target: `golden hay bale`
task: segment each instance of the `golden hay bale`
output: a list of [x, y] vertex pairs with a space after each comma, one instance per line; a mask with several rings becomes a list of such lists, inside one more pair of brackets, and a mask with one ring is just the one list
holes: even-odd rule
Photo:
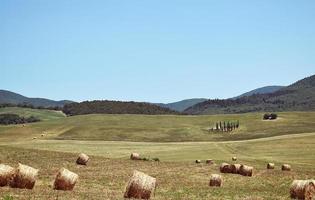
[[275, 165], [274, 163], [268, 163], [267, 165], [267, 169], [274, 169]]
[[206, 164], [213, 164], [214, 163], [212, 159], [207, 159], [206, 162]]
[[137, 153], [132, 153], [130, 157], [131, 160], [140, 160], [141, 159], [139, 154]]
[[213, 187], [211, 186], [221, 187], [222, 183], [223, 183], [221, 175], [215, 174], [211, 174], [209, 185], [209, 186]]
[[287, 164], [283, 164], [281, 169], [283, 170], [281, 171], [291, 171], [291, 166]]
[[156, 178], [154, 178], [150, 176], [136, 170], [133, 172], [133, 176], [130, 179], [127, 186], [126, 185], [126, 190], [124, 194], [124, 198], [147, 199], [150, 199], [151, 195], [155, 193], [154, 192], [156, 187]]
[[6, 186], [10, 184], [9, 183], [13, 180], [15, 170], [14, 169], [14, 168], [8, 165], [0, 164], [0, 187]]
[[10, 186], [13, 188], [29, 189], [33, 189], [33, 188], [35, 184], [38, 173], [38, 169], [33, 168], [29, 166], [25, 165], [19, 163], [17, 168], [15, 170], [14, 176], [12, 182], [10, 182]]
[[236, 161], [237, 159], [237, 157], [232, 157], [232, 161]]
[[245, 165], [241, 165], [239, 169], [239, 174], [240, 174], [244, 176], [252, 176], [253, 172], [253, 167]]
[[301, 199], [310, 200], [315, 199], [315, 180], [294, 180], [290, 188], [290, 194], [292, 199]]
[[45, 135], [46, 134], [41, 134], [41, 137], [44, 137]]
[[231, 167], [231, 173], [235, 174], [239, 174], [239, 169], [240, 171], [241, 164], [233, 164], [229, 167]]
[[201, 160], [195, 160], [195, 163], [201, 163]]
[[73, 190], [74, 187], [78, 179], [78, 175], [75, 173], [68, 170], [64, 168], [61, 168], [58, 172], [55, 179], [54, 185], [54, 189], [57, 190]]
[[79, 153], [78, 159], [77, 157], [76, 163], [80, 165], [86, 165], [89, 160], [89, 156], [85, 155], [87, 154], [82, 153], [80, 155]]
[[33, 137], [33, 139], [37, 139], [37, 137]]
[[227, 163], [222, 163], [220, 166], [220, 172], [223, 173], [231, 173], [232, 171], [231, 165]]

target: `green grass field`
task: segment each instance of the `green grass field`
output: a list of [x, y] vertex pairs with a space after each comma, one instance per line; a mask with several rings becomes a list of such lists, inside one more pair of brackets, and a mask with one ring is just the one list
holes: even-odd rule
[[[162, 115], [157, 116], [147, 115], [87, 115], [68, 117], [61, 117], [53, 120], [49, 120], [38, 123], [28, 124], [24, 127], [20, 126], [0, 127], [0, 139], [10, 139], [18, 137], [27, 140], [31, 139], [45, 132], [46, 134], [46, 139], [71, 140], [119, 141], [167, 142], [200, 141], [230, 141], [251, 139], [282, 135], [313, 132], [315, 125], [315, 112], [289, 112], [287, 113], [279, 113], [279, 119], [272, 121], [263, 121], [262, 118], [263, 113], [232, 115], [191, 116], [180, 116], [170, 115], [166, 116]], [[240, 120], [240, 128], [231, 133], [209, 132], [208, 129], [214, 126], [217, 121], [224, 121]]]
[[[39, 177], [34, 190], [19, 190], [6, 187], [0, 188], [0, 198], [6, 195], [11, 195], [15, 199], [122, 199], [125, 186], [133, 170], [139, 170], [157, 178], [158, 184], [154, 199], [259, 199], [289, 199], [289, 187], [293, 179], [315, 179], [314, 159], [315, 145], [315, 112], [293, 112], [291, 113], [279, 113], [279, 119], [275, 121], [261, 121], [262, 113], [235, 115], [201, 116], [155, 116], [133, 115], [90, 115], [53, 119], [32, 124], [11, 126], [0, 126], [0, 162], [16, 166], [18, 162], [24, 163], [40, 169]], [[224, 181], [222, 188], [210, 188], [208, 185], [210, 174], [219, 172], [218, 168], [221, 162], [231, 162], [231, 156], [237, 156], [237, 162], [254, 166], [254, 177], [248, 177], [232, 174], [222, 174]], [[65, 167], [79, 174], [80, 178], [73, 192], [57, 192], [52, 189], [52, 185], [56, 172], [60, 167]], [[217, 120], [236, 120], [240, 120], [241, 128], [231, 134], [209, 133], [206, 129]], [[159, 157], [161, 162], [132, 161], [128, 158], [131, 152], [137, 152], [146, 157]], [[84, 152], [90, 155], [91, 159], [88, 165], [84, 167], [75, 165], [76, 156], [79, 152]], [[215, 165], [197, 164], [193, 163], [197, 159], [214, 159]], [[282, 172], [279, 167], [284, 163], [292, 164], [292, 172]], [[266, 170], [267, 162], [273, 162], [277, 165], [275, 170]], [[39, 135], [45, 133], [44, 138]], [[116, 141], [120, 139], [125, 141]]]

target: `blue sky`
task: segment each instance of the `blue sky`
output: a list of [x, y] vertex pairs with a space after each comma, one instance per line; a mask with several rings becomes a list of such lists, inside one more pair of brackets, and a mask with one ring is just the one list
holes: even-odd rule
[[97, 99], [131, 100], [157, 102], [170, 102], [192, 97], [221, 98], [232, 97], [255, 88], [270, 85], [287, 85], [297, 80], [315, 73], [315, 1], [311, 0], [290, 1], [286, 0], [228, 0], [154, 0], [150, 1], [140, 0], [131, 1], [127, 0], [95, 1], [65, 0], [1, 0], [0, 5], [0, 67], [1, 71], [0, 88], [13, 91], [31, 97], [44, 97], [57, 100], [68, 99], [79, 101]]

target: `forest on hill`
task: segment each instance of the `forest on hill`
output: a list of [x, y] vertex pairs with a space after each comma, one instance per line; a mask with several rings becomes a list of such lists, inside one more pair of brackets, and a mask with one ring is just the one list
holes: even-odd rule
[[254, 94], [250, 96], [246, 96], [234, 99], [220, 99], [208, 100], [204, 102], [199, 103], [189, 108], [184, 111], [185, 114], [211, 114], [236, 113], [259, 112], [265, 112], [288, 111], [315, 111], [315, 75], [308, 77], [303, 79], [287, 87], [285, 87], [272, 93], [260, 94]]
[[64, 105], [63, 110], [64, 114], [72, 116], [72, 115], [95, 114], [140, 114], [155, 115], [176, 114], [180, 114], [179, 112], [175, 111], [149, 103], [136, 102], [130, 101], [131, 102], [113, 101], [104, 100], [102, 101], [98, 100], [96, 101], [86, 101], [79, 103], [72, 103]]

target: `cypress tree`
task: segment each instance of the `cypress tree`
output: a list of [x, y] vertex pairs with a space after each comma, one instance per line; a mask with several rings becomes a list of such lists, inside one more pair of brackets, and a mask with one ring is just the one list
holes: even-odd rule
[[225, 132], [226, 128], [226, 125], [225, 120], [223, 124], [224, 128], [223, 126]]

